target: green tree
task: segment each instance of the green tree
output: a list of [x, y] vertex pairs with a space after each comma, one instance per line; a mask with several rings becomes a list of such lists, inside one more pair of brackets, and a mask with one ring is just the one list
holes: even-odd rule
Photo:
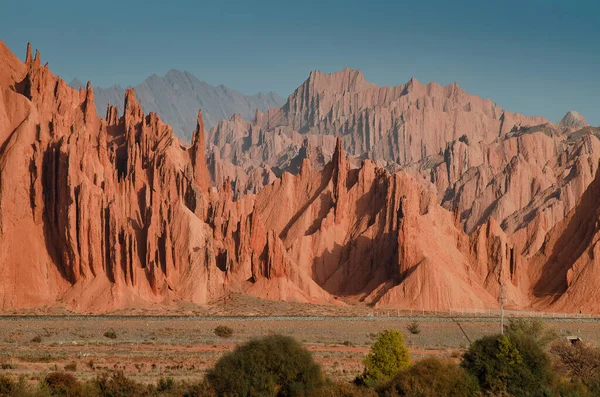
[[379, 385], [389, 380], [400, 371], [410, 366], [410, 354], [404, 344], [404, 337], [398, 330], [386, 330], [378, 334], [378, 338], [371, 348], [370, 352], [366, 357], [363, 362], [365, 366], [365, 372], [361, 379], [366, 385], [371, 387]]
[[401, 371], [386, 385], [379, 389], [380, 395], [393, 397], [400, 396], [410, 397], [439, 396], [468, 397], [477, 395], [479, 388], [476, 379], [468, 374], [465, 370], [458, 365], [453, 363], [443, 362], [435, 358], [429, 358], [419, 361], [414, 365]]
[[302, 396], [320, 387], [324, 384], [324, 377], [319, 366], [315, 363], [312, 355], [292, 338], [279, 335], [275, 335], [258, 340], [253, 340], [237, 348], [232, 352], [221, 358], [207, 375], [207, 380], [219, 396]]
[[517, 334], [488, 336], [475, 341], [464, 355], [462, 365], [465, 369], [477, 379], [482, 389], [495, 394], [508, 393], [516, 397], [525, 396], [529, 397], [550, 395], [550, 390], [552, 374], [549, 358], [547, 354], [534, 338], [526, 335]]

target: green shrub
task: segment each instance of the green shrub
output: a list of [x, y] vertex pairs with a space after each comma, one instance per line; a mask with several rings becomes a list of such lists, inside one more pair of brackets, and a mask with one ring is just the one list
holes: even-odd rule
[[360, 387], [351, 383], [335, 382], [330, 381], [321, 387], [306, 395], [308, 397], [377, 397], [378, 395], [375, 390], [365, 387]]
[[544, 347], [557, 338], [556, 332], [552, 329], [546, 327], [544, 323], [541, 319], [510, 319], [507, 325], [505, 325], [505, 334], [510, 337], [512, 336], [521, 337], [529, 337], [536, 341], [540, 346]]
[[580, 381], [571, 381], [563, 379], [558, 379], [553, 387], [553, 391], [552, 396], [563, 397], [589, 397], [596, 396], [599, 394], [592, 394], [586, 386]]
[[549, 395], [550, 380], [552, 375], [549, 357], [535, 339], [525, 335], [513, 334], [509, 336], [505, 335], [488, 336], [474, 342], [465, 354], [463, 358], [462, 366], [477, 379], [481, 388], [485, 391], [497, 394], [508, 393], [516, 397], [523, 396], [544, 396]]
[[414, 321], [406, 327], [411, 334], [417, 335], [421, 333], [421, 331], [419, 323], [415, 321]]
[[217, 326], [214, 330], [215, 335], [222, 338], [230, 338], [233, 334], [234, 333], [233, 329], [227, 326], [219, 325], [221, 326]]
[[79, 397], [84, 395], [81, 385], [72, 374], [61, 372], [54, 372], [49, 374], [48, 374], [44, 380], [44, 384], [49, 392], [51, 396]]
[[389, 396], [404, 396], [409, 397], [432, 396], [442, 396], [465, 397], [473, 396], [477, 395], [479, 388], [476, 379], [471, 376], [462, 368], [456, 364], [443, 362], [435, 358], [427, 358], [418, 362], [413, 366], [401, 371], [386, 385], [380, 389], [380, 395]]
[[279, 335], [274, 335], [258, 340], [253, 340], [237, 348], [232, 352], [222, 357], [207, 375], [207, 380], [219, 396], [300, 396], [315, 390], [323, 385], [324, 379], [320, 368], [314, 361], [312, 355], [292, 338]]
[[376, 341], [371, 348], [370, 352], [364, 360], [365, 370], [363, 376], [359, 379], [359, 383], [363, 383], [371, 387], [381, 384], [389, 380], [400, 371], [406, 368], [410, 365], [410, 355], [404, 344], [404, 337], [398, 330], [386, 330], [378, 334]]
[[116, 339], [117, 337], [117, 335], [115, 331], [113, 330], [108, 330], [103, 334], [105, 338]]

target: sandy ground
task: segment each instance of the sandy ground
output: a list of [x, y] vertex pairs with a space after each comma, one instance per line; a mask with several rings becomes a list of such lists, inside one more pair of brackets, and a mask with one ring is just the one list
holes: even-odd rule
[[[156, 382], [158, 378], [168, 376], [178, 379], [199, 380], [221, 355], [247, 340], [271, 334], [284, 334], [294, 337], [311, 351], [326, 373], [334, 378], [351, 380], [362, 372], [361, 361], [368, 351], [378, 332], [387, 329], [398, 329], [403, 333], [414, 359], [433, 355], [458, 359], [471, 340], [498, 332], [500, 323], [495, 319], [461, 319], [460, 326], [450, 319], [429, 317], [419, 319], [421, 334], [413, 335], [406, 329], [412, 320], [407, 318], [381, 317], [267, 317], [263, 318], [201, 317], [40, 317], [0, 317], [0, 373], [23, 376], [32, 381], [39, 379], [52, 370], [72, 370], [82, 379], [96, 376], [100, 371], [118, 369], [123, 370], [127, 375], [143, 382]], [[600, 322], [564, 320], [547, 322], [561, 336], [576, 335], [600, 345]], [[227, 325], [235, 331], [229, 339], [218, 338], [213, 331], [217, 325]], [[114, 331], [116, 338], [112, 339], [104, 336], [107, 331]]]

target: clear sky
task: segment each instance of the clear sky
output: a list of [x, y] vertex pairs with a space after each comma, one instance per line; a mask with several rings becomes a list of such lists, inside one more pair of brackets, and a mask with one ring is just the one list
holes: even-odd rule
[[125, 86], [137, 84], [153, 73], [162, 74], [173, 68], [187, 71], [212, 84], [222, 84], [246, 93], [272, 90], [285, 97], [305, 79], [311, 70], [330, 72], [349, 67], [362, 70], [367, 79], [380, 85], [398, 85], [414, 77], [423, 82], [435, 81], [446, 84], [456, 81], [470, 93], [490, 98], [506, 109], [532, 115], [543, 115], [556, 122], [570, 109], [579, 110], [592, 125], [600, 125], [600, 0], [440, 1], [418, 0], [409, 1], [351, 0], [204, 1], [104, 0], [11, 0], [0, 5], [0, 38], [23, 59], [27, 41], [41, 51], [42, 60], [50, 62], [51, 69], [68, 81], [75, 77], [102, 87], [114, 84]]

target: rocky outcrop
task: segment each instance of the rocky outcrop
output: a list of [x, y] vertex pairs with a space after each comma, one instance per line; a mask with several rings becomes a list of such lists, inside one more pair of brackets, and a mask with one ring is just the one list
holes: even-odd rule
[[536, 280], [533, 286], [533, 292], [539, 309], [545, 309], [549, 308], [560, 311], [571, 311], [589, 313], [600, 313], [600, 291], [597, 284], [600, 279], [600, 248], [598, 244], [600, 232], [600, 172], [596, 172], [595, 178], [565, 219], [560, 222], [547, 234], [541, 249], [531, 260], [530, 269], [531, 279]]
[[220, 123], [209, 132], [208, 146], [213, 154], [212, 177], [219, 185], [227, 178], [231, 179], [237, 198], [246, 192], [258, 192], [261, 186], [272, 182], [273, 178], [255, 176], [280, 175], [283, 169], [296, 174], [299, 168], [293, 162], [305, 151], [304, 146], [318, 147], [320, 152], [307, 155], [314, 167], [323, 168], [332, 156], [335, 136], [340, 136], [349, 156], [351, 169], [359, 167], [362, 159], [368, 158], [392, 172], [400, 170], [425, 177], [437, 187], [439, 203], [453, 212], [465, 231], [470, 234], [493, 217], [509, 235], [517, 235], [519, 253], [528, 256], [533, 255], [540, 247], [546, 232], [566, 216], [593, 178], [598, 162], [598, 129], [589, 127], [581, 115], [571, 111], [556, 126], [541, 117], [529, 117], [505, 111], [490, 101], [468, 94], [455, 83], [444, 87], [434, 83], [424, 85], [413, 79], [403, 85], [395, 87], [379, 87], [366, 81], [360, 72], [347, 69], [337, 73], [327, 74], [315, 72], [290, 96], [284, 107], [257, 114], [253, 123], [234, 118]]
[[[374, 161], [347, 154], [348, 137], [296, 131], [279, 125], [276, 139], [263, 126], [289, 116], [282, 110], [258, 115], [252, 124], [236, 116], [214, 129], [209, 139], [211, 147], [206, 157], [203, 115], [199, 111], [191, 146], [183, 145], [155, 113], [145, 114], [132, 89], [125, 92], [123, 116], [116, 107], [108, 106], [105, 119], [97, 118], [93, 86], [75, 90], [55, 76], [28, 47], [25, 64], [12, 56], [0, 58], [3, 83], [0, 87], [0, 310], [62, 305], [79, 312], [103, 312], [126, 307], [144, 307], [181, 301], [205, 304], [237, 291], [264, 299], [333, 304], [361, 303], [384, 307], [436, 310], [455, 308], [496, 308], [501, 287], [511, 308], [600, 311], [593, 301], [597, 287], [595, 237], [600, 227], [595, 217], [598, 185], [597, 131], [590, 127], [572, 132], [548, 124], [513, 128], [486, 143], [469, 135], [445, 144], [440, 161], [425, 153], [403, 170], [392, 172]], [[400, 107], [389, 97], [411, 95], [411, 87], [379, 90], [353, 71], [339, 76], [311, 75], [293, 108], [336, 107], [341, 101], [354, 109], [365, 99]], [[290, 123], [319, 129], [322, 113], [298, 111]], [[258, 167], [247, 173], [243, 165], [248, 152], [267, 163], [280, 151], [274, 167]], [[462, 94], [455, 88], [419, 87], [421, 97], [435, 92], [447, 98]], [[325, 85], [329, 93], [310, 105], [310, 95]], [[225, 179], [216, 189], [209, 184], [209, 172]], [[267, 185], [250, 195], [240, 193], [260, 183]], [[238, 165], [222, 160], [222, 154], [240, 159]], [[440, 101], [432, 99], [430, 105], [435, 113]], [[9, 51], [0, 42], [0, 53]], [[241, 136], [239, 126], [248, 129]]]
[[578, 129], [583, 128], [589, 126], [585, 119], [582, 115], [575, 111], [569, 111], [561, 120], [559, 123], [560, 126], [564, 128], [573, 128]]
[[[2, 125], [0, 161], [0, 212], [1, 262], [0, 305], [2, 309], [32, 307], [59, 303], [80, 311], [104, 311], [116, 308], [182, 300], [203, 303], [222, 295], [228, 284], [244, 292], [249, 286], [235, 280], [249, 273], [268, 288], [271, 279], [286, 278], [286, 274], [273, 271], [285, 257], [277, 243], [251, 214], [252, 202], [233, 203], [227, 189], [217, 192], [210, 189], [204, 147], [204, 127], [200, 113], [192, 147], [181, 146], [170, 127], [162, 123], [156, 114], [145, 115], [132, 89], [125, 94], [123, 117], [118, 118], [118, 109], [108, 106], [106, 120], [97, 118], [92, 87], [75, 91], [41, 64], [39, 53], [33, 58], [28, 54], [26, 63], [1, 70], [23, 70], [25, 74], [15, 77], [9, 87], [2, 87]], [[254, 232], [240, 236], [234, 229], [241, 223]], [[228, 267], [228, 255], [235, 259], [236, 266]], [[8, 57], [2, 62], [16, 62]]]

